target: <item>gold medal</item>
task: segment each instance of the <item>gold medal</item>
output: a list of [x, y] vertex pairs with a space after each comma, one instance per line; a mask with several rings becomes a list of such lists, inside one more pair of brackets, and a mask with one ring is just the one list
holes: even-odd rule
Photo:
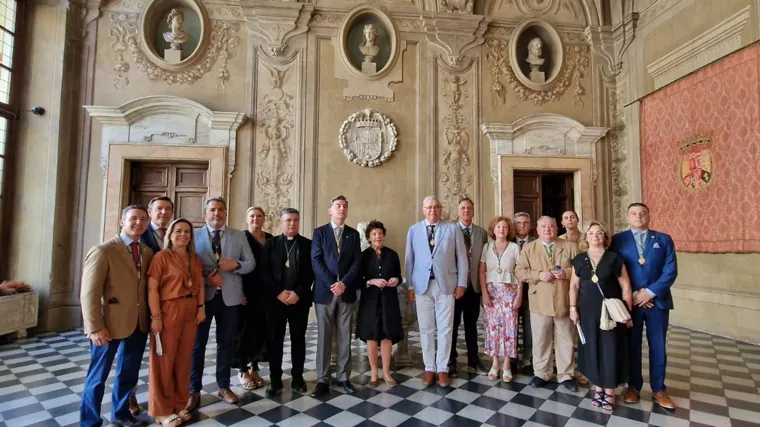
[[638, 263], [641, 265], [645, 265], [646, 261], [644, 257], [642, 256], [640, 256], [639, 260], [638, 258]]
[[433, 238], [429, 240], [429, 242], [430, 246], [434, 246], [435, 244], [435, 239]]
[[591, 281], [594, 283], [598, 283], [599, 280], [597, 275], [596, 274], [593, 274], [592, 278], [591, 276]]
[[496, 270], [497, 274], [502, 274], [503, 272], [502, 268], [499, 266]]

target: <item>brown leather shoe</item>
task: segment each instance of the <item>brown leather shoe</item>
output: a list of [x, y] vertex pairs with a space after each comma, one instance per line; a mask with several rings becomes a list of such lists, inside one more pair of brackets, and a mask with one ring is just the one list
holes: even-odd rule
[[624, 401], [625, 403], [634, 404], [639, 402], [639, 400], [640, 396], [639, 391], [632, 387], [628, 387], [625, 392], [624, 395]]
[[132, 416], [137, 416], [141, 411], [140, 405], [139, 407], [134, 390], [133, 389], [129, 396], [128, 400], [129, 406], [129, 410]]
[[435, 376], [434, 372], [426, 371], [425, 372], [422, 381], [423, 385], [428, 386], [432, 385], [434, 380], [434, 376]]
[[198, 392], [192, 392], [189, 397], [187, 404], [185, 408], [186, 411], [191, 412], [199, 408], [200, 406], [200, 393]]
[[671, 398], [664, 392], [658, 392], [653, 394], [653, 401], [665, 409], [674, 410], [677, 408]]
[[450, 383], [449, 376], [447, 372], [439, 372], [438, 375], [438, 385], [441, 387], [448, 387]]
[[218, 391], [218, 396], [226, 402], [230, 404], [237, 404], [239, 400], [239, 397], [229, 388], [220, 388]]
[[584, 375], [579, 373], [577, 379], [578, 384], [582, 385], [586, 385], [589, 384], [589, 380]]

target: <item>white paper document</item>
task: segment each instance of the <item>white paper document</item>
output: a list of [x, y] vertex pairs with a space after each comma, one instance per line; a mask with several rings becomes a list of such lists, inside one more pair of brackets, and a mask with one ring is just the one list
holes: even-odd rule
[[156, 344], [156, 353], [158, 356], [162, 356], [163, 351], [162, 349], [162, 345], [159, 333], [155, 333], [154, 336], [154, 337]]
[[586, 340], [581, 327], [580, 323], [577, 323], [576, 325], [579, 337], [580, 343], [584, 345], [586, 344]]

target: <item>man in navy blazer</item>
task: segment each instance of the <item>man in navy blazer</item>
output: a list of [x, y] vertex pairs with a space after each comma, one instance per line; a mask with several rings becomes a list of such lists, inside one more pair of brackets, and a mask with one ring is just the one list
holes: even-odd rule
[[351, 321], [355, 302], [357, 298], [357, 278], [359, 271], [361, 258], [360, 237], [358, 231], [345, 224], [348, 212], [348, 204], [345, 196], [337, 196], [330, 201], [329, 215], [331, 219], [329, 223], [314, 230], [311, 251], [312, 266], [315, 273], [314, 296], [318, 325], [317, 371], [318, 383], [312, 395], [316, 397], [329, 394], [331, 352], [333, 331], [337, 332], [337, 345], [338, 355], [336, 369], [337, 381], [347, 393], [356, 393], [349, 380], [351, 369]]
[[243, 288], [243, 275], [253, 271], [256, 265], [249, 243], [244, 231], [226, 227], [227, 209], [225, 200], [221, 197], [213, 197], [205, 201], [205, 214], [206, 224], [194, 231], [195, 249], [202, 261], [204, 282], [206, 319], [198, 325], [195, 343], [192, 354], [191, 393], [186, 409], [190, 412], [200, 406], [200, 395], [204, 366], [206, 346], [208, 341], [212, 318], [216, 318], [217, 349], [216, 376], [219, 397], [231, 405], [238, 402], [238, 397], [229, 387], [234, 348], [234, 342], [239, 322], [239, 308], [244, 299]]
[[173, 202], [169, 197], [163, 196], [152, 198], [148, 204], [148, 212], [151, 221], [146, 231], [141, 238], [141, 242], [151, 248], [155, 254], [162, 250], [164, 246], [164, 239], [166, 231], [174, 216], [174, 206]]
[[625, 403], [637, 403], [643, 383], [642, 372], [642, 343], [643, 327], [646, 322], [649, 357], [650, 382], [654, 402], [667, 409], [675, 409], [675, 405], [665, 391], [666, 359], [666, 339], [668, 327], [669, 313], [674, 307], [670, 289], [677, 276], [677, 263], [675, 247], [672, 239], [669, 235], [649, 229], [650, 217], [648, 207], [642, 203], [633, 203], [628, 208], [627, 219], [630, 229], [616, 234], [612, 240], [611, 249], [619, 254], [623, 259], [630, 277], [633, 290], [633, 327], [630, 332], [629, 344], [629, 382], [624, 397]]
[[[455, 301], [464, 295], [469, 280], [468, 254], [462, 230], [457, 224], [441, 219], [442, 207], [436, 196], [427, 196], [423, 201], [423, 213], [426, 219], [411, 226], [408, 231], [405, 258], [405, 275], [410, 284], [410, 299], [416, 303], [421, 345], [425, 371], [423, 378], [423, 386], [431, 385], [437, 371], [439, 386], [444, 387], [449, 385], [448, 365], [451, 350]], [[438, 347], [436, 352], [436, 340]]]

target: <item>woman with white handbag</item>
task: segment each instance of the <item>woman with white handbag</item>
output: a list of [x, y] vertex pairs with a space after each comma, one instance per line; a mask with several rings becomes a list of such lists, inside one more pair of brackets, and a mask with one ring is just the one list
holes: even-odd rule
[[630, 312], [632, 304], [632, 292], [629, 278], [621, 257], [611, 251], [605, 250], [610, 246], [611, 237], [604, 225], [597, 221], [592, 221], [584, 238], [588, 246], [587, 252], [579, 254], [573, 261], [573, 268], [570, 285], [570, 318], [580, 329], [585, 340], [581, 340], [578, 351], [578, 369], [595, 387], [592, 404], [607, 411], [613, 411], [615, 403], [615, 388], [628, 381], [626, 327], [631, 328]]

